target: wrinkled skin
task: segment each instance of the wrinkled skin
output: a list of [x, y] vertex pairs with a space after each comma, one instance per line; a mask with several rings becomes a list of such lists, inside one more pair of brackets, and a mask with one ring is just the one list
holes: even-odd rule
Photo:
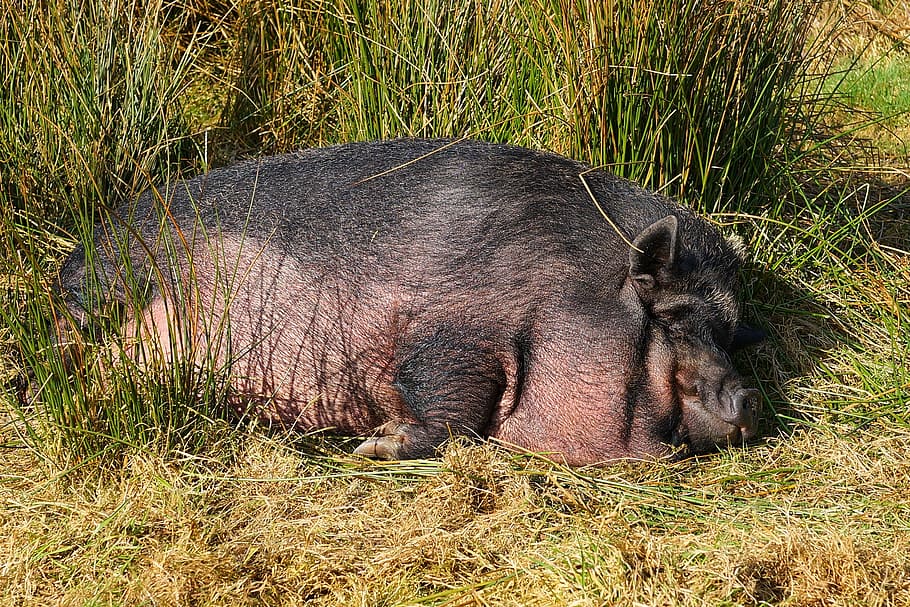
[[[272, 424], [366, 436], [356, 453], [388, 459], [432, 456], [450, 436], [487, 437], [573, 465], [707, 451], [719, 445], [738, 444], [754, 435], [756, 392], [746, 388], [729, 361], [729, 352], [753, 336], [739, 329], [736, 297], [737, 251], [712, 226], [672, 202], [608, 174], [555, 155], [478, 142], [403, 140], [345, 145], [250, 161], [146, 194], [94, 232], [95, 269], [110, 301], [130, 302], [126, 332], [140, 324], [158, 352], [190, 355], [206, 348], [231, 361], [233, 406]], [[87, 308], [85, 251], [80, 246], [61, 269], [60, 285], [77, 325], [88, 323], [95, 311]], [[121, 269], [128, 255], [136, 281], [128, 284]]]

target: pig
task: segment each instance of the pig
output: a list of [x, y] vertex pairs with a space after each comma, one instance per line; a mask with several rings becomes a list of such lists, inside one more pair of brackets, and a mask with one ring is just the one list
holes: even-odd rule
[[126, 306], [123, 334], [134, 332], [167, 360], [205, 350], [230, 366], [230, 406], [269, 425], [308, 431], [323, 429], [364, 439], [353, 452], [381, 460], [434, 457], [450, 437], [487, 438], [576, 467], [628, 458], [679, 457], [749, 440], [756, 432], [757, 392], [745, 386], [729, 355], [754, 335], [739, 325], [737, 278], [742, 252], [714, 226], [674, 202], [608, 173], [551, 153], [480, 141], [403, 139], [338, 145], [246, 161], [146, 192], [96, 225], [91, 242], [77, 248], [61, 267], [59, 284], [73, 324], [84, 330], [97, 315], [98, 299]]

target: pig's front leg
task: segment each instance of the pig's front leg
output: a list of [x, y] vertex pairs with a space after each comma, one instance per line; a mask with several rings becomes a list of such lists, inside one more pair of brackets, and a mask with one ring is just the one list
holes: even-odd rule
[[486, 435], [492, 414], [506, 388], [506, 372], [494, 349], [462, 330], [444, 329], [436, 332], [430, 337], [404, 348], [398, 357], [400, 361], [392, 384], [407, 408], [402, 419], [392, 419], [378, 428], [376, 436], [367, 440], [355, 449], [355, 453], [380, 459], [396, 460], [432, 457], [443, 443], [453, 436], [482, 437]]

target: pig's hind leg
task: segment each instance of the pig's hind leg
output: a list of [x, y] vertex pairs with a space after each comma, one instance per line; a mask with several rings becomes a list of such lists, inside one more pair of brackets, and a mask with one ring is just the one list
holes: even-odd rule
[[457, 333], [445, 333], [441, 332], [409, 349], [398, 367], [392, 385], [397, 391], [406, 408], [407, 419], [392, 419], [378, 429], [378, 436], [367, 440], [354, 450], [356, 454], [383, 459], [396, 460], [432, 457], [449, 438], [456, 436], [475, 438], [484, 436], [494, 410], [506, 387], [506, 375], [503, 365], [492, 349], [472, 341]]

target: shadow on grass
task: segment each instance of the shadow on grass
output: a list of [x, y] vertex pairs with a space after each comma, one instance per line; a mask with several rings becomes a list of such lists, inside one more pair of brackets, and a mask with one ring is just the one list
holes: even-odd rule
[[[891, 367], [898, 374], [901, 362], [889, 358], [889, 346], [910, 338], [906, 324], [901, 322], [901, 308], [905, 311], [910, 290], [907, 253], [910, 242], [910, 176], [898, 174], [898, 179], [884, 180], [880, 176], [856, 174], [836, 189], [817, 188], [778, 214], [774, 221], [757, 217], [750, 227], [757, 245], [752, 245], [754, 260], [744, 269], [745, 299], [743, 321], [766, 331], [768, 338], [759, 346], [737, 355], [735, 364], [755, 381], [764, 396], [763, 436], [788, 435], [799, 427], [812, 427], [819, 419], [860, 406], [862, 414], [843, 418], [849, 426], [860, 427], [882, 414], [891, 416], [895, 410], [874, 402], [874, 395], [901, 390], [906, 397], [908, 385], [889, 385], [887, 377], [875, 377], [862, 369]], [[887, 343], [874, 343], [884, 335]]]

